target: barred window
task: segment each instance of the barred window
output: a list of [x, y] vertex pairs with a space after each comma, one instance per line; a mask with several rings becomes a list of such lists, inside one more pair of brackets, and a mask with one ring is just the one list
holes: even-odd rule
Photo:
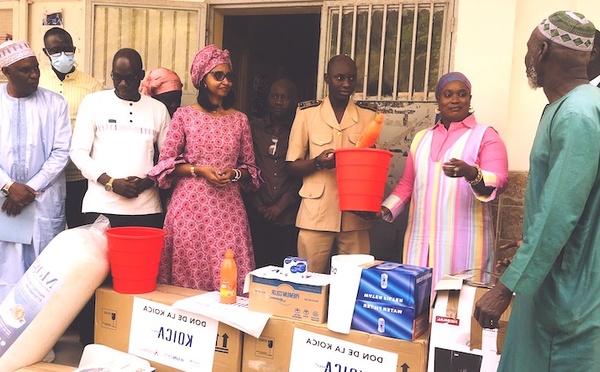
[[372, 1], [368, 4], [341, 2], [328, 2], [327, 51], [326, 59], [338, 54], [347, 54], [356, 61], [359, 73], [357, 79], [356, 97], [360, 99], [387, 100], [433, 100], [436, 82], [449, 59], [449, 49], [452, 1], [400, 1], [393, 4], [386, 1]]

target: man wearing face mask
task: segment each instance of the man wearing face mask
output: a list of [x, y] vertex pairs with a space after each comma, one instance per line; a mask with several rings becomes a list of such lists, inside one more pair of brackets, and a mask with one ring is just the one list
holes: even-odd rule
[[[79, 106], [82, 99], [86, 95], [103, 89], [102, 84], [91, 76], [75, 68], [75, 53], [76, 49], [73, 43], [71, 35], [63, 29], [58, 27], [53, 27], [44, 34], [44, 54], [49, 58], [51, 66], [41, 67], [39, 86], [60, 94], [67, 100], [71, 125], [73, 130]], [[65, 207], [67, 226], [71, 228], [85, 224], [85, 218], [82, 212], [82, 201], [87, 189], [87, 180], [71, 161], [66, 167], [67, 193]]]

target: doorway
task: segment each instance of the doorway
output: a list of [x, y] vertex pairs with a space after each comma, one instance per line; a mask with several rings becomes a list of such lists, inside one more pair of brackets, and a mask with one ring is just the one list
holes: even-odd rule
[[297, 84], [299, 101], [314, 99], [316, 95], [320, 28], [320, 14], [282, 14], [275, 15], [225, 16], [223, 22], [223, 47], [230, 51], [233, 65], [237, 75], [236, 93], [237, 97], [237, 108], [248, 115], [250, 119], [267, 115], [267, 98], [270, 81], [282, 77], [288, 77]]

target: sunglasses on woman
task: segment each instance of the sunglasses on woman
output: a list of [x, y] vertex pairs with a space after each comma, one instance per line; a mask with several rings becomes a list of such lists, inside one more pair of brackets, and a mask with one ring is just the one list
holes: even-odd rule
[[226, 73], [225, 73], [221, 71], [216, 71], [214, 72], [210, 72], [214, 79], [220, 82], [224, 80], [226, 78], [229, 82], [233, 82], [234, 78], [235, 80], [235, 76], [232, 72]]

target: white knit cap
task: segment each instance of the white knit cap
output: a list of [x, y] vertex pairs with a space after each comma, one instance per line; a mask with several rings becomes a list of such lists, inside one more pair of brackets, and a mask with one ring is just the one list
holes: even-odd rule
[[32, 56], [36, 56], [34, 52], [26, 41], [16, 41], [10, 40], [0, 44], [0, 68], [3, 68], [12, 65], [12, 64], [21, 60]]

